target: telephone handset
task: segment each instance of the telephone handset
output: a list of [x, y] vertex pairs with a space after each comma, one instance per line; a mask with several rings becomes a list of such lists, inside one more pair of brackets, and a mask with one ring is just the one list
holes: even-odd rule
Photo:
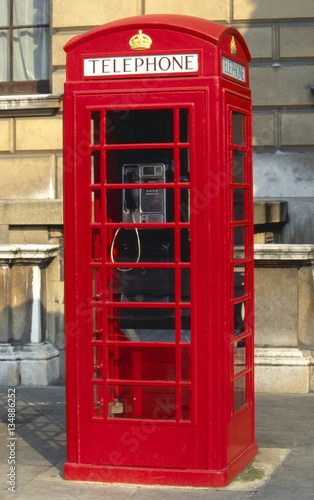
[[[166, 222], [166, 193], [165, 189], [151, 188], [135, 189], [123, 189], [122, 210], [122, 214], [123, 222], [136, 222], [140, 223], [147, 222], [155, 223]], [[122, 183], [162, 183], [166, 182], [166, 166], [162, 163], [147, 163], [145, 164], [124, 164], [122, 167]]]

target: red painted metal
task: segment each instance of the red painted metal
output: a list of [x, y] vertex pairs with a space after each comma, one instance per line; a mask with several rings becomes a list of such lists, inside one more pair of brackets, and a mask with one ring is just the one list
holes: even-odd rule
[[[64, 105], [64, 183], [68, 461], [64, 469], [65, 479], [201, 486], [225, 486], [250, 462], [257, 452], [254, 436], [253, 325], [253, 245], [251, 101], [248, 74], [249, 51], [238, 31], [202, 19], [162, 15], [131, 18], [99, 27], [67, 43], [67, 76]], [[197, 54], [199, 67], [189, 74], [177, 72], [156, 74], [120, 74], [84, 76], [84, 58], [143, 57], [151, 54], [168, 58], [181, 54]], [[153, 40], [150, 50], [131, 51], [128, 41], [141, 29]], [[151, 199], [158, 200], [158, 208], [152, 208]]]

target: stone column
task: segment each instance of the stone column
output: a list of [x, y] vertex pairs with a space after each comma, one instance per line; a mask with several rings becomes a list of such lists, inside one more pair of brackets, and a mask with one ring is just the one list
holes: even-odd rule
[[314, 391], [314, 245], [298, 245], [284, 244], [274, 245], [270, 244], [262, 245], [257, 244], [255, 248], [255, 369], [256, 392], [293, 393], [306, 393]]
[[46, 300], [46, 268], [58, 252], [58, 245], [25, 245], [8, 244], [0, 246], [0, 282], [3, 295], [0, 299], [0, 385], [48, 385], [57, 381], [60, 375], [59, 356], [58, 350], [47, 341]]

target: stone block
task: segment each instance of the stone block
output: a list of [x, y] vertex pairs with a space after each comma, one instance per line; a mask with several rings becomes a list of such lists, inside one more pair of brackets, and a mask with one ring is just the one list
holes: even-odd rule
[[29, 157], [1, 158], [0, 167], [0, 176], [1, 180], [0, 187], [0, 199], [5, 200], [15, 200], [20, 199], [24, 200], [35, 199], [53, 199], [55, 196], [55, 167], [53, 159], [48, 156], [44, 157]]
[[[254, 182], [255, 196], [259, 198], [271, 198], [278, 199], [283, 198], [308, 197], [313, 201], [314, 179], [314, 158], [312, 153], [284, 153], [274, 154], [265, 152], [261, 154], [255, 154], [253, 159], [254, 171]], [[289, 214], [290, 212], [290, 200], [289, 202]]]
[[309, 391], [309, 383], [310, 367], [306, 366], [271, 366], [255, 365], [255, 391], [258, 393], [279, 394], [277, 393], [286, 394], [294, 394], [292, 393], [307, 394]]
[[57, 117], [31, 118], [24, 118], [16, 119], [16, 147], [17, 151], [56, 150], [62, 149], [62, 132], [63, 128], [62, 121], [62, 116]]
[[297, 346], [298, 341], [297, 337], [298, 327], [298, 272], [297, 268], [261, 268], [259, 267], [255, 269], [255, 344], [258, 346]]
[[306, 19], [314, 17], [314, 4], [312, 0], [302, 0], [302, 2], [297, 2], [294, 0], [265, 0], [261, 1], [251, 0], [234, 0], [233, 4], [234, 20], [252, 20], [289, 19], [293, 20], [298, 19]]
[[313, 267], [302, 267], [299, 272], [299, 341], [308, 348], [314, 348], [314, 271]]
[[207, 0], [199, 0], [196, 2], [183, 2], [180, 0], [159, 0], [157, 3], [156, 0], [145, 0], [145, 14], [156, 14], [160, 13], [167, 14], [180, 14], [200, 17], [216, 21], [230, 22], [230, 0], [217, 0], [214, 2], [210, 2]]
[[47, 228], [44, 226], [11, 226], [9, 234], [9, 243], [14, 244], [20, 244], [21, 240], [26, 244], [49, 244], [48, 237]]
[[282, 26], [279, 28], [280, 38], [280, 58], [304, 58], [306, 57], [313, 58], [314, 34], [314, 26]]
[[0, 118], [0, 151], [3, 152], [12, 152], [12, 143], [13, 139], [12, 134], [11, 120], [9, 119], [2, 118], [1, 120]]
[[66, 73], [65, 69], [58, 69], [55, 71], [53, 71], [52, 76], [52, 91], [54, 95], [62, 95], [64, 92], [64, 84], [66, 80]]
[[21, 384], [23, 385], [44, 386], [49, 385], [59, 380], [60, 374], [60, 369], [59, 352], [52, 345], [47, 342], [36, 344], [28, 344], [23, 347], [20, 354], [20, 368]]
[[238, 29], [244, 38], [248, 46], [252, 59], [271, 59], [273, 54], [272, 53], [272, 27], [239, 27]]
[[269, 112], [261, 112], [263, 113], [253, 112], [253, 146], [258, 147], [275, 147], [278, 133], [275, 117], [275, 113]]
[[56, 190], [57, 190], [56, 194], [56, 198], [60, 199], [61, 201], [63, 198], [63, 157], [57, 156], [57, 175]]
[[1, 359], [0, 362], [0, 386], [16, 386], [20, 384], [20, 379], [19, 360], [8, 360], [8, 361]]
[[309, 112], [302, 113], [294, 112], [281, 113], [281, 146], [297, 147], [300, 146], [312, 146], [314, 137], [314, 112]]
[[10, 303], [12, 319], [11, 320], [12, 336], [15, 342], [26, 342], [30, 340], [30, 334], [32, 315], [32, 300], [33, 296], [32, 291], [33, 271], [31, 266], [13, 266], [11, 269], [10, 285], [11, 301]]
[[[61, 200], [27, 200], [23, 199], [18, 201], [0, 200], [0, 224], [4, 224], [5, 222], [11, 226], [24, 226], [31, 225], [35, 226], [58, 225], [62, 225], [63, 221], [63, 205]], [[23, 239], [23, 238], [18, 241], [9, 241], [13, 243], [20, 243]], [[44, 236], [45, 241], [48, 236]], [[10, 230], [15, 229], [11, 227]]]
[[21, 384], [29, 386], [46, 386], [54, 383], [59, 380], [60, 374], [60, 367], [59, 358], [55, 358], [48, 360], [20, 360], [20, 368]]
[[76, 30], [71, 33], [64, 34], [63, 32], [59, 33], [55, 33], [52, 37], [52, 66], [65, 66], [66, 62], [66, 54], [63, 48], [68, 41], [72, 38], [79, 34]]
[[10, 306], [9, 308], [10, 300], [10, 288], [9, 284], [10, 276], [10, 270], [9, 265], [2, 265], [0, 268], [0, 287], [2, 292], [0, 295], [0, 343], [5, 343], [9, 341], [9, 328], [8, 328], [10, 317]]
[[120, 18], [138, 15], [140, 14], [140, 7], [141, 3], [137, 1], [122, 0], [116, 1], [104, 0], [100, 3], [99, 0], [81, 0], [74, 5], [72, 0], [54, 0], [53, 4], [52, 21], [53, 28], [59, 28], [83, 26], [89, 27], [101, 25]]
[[313, 66], [306, 64], [301, 66], [252, 67], [250, 70], [250, 83], [252, 91], [252, 98], [255, 107], [264, 106], [271, 106], [275, 107], [286, 106], [313, 106], [313, 95], [310, 88], [313, 84]]

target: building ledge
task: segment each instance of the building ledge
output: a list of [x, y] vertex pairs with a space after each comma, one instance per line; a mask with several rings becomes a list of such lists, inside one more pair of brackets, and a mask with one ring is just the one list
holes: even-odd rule
[[59, 245], [33, 244], [2, 244], [0, 247], [0, 264], [3, 265], [10, 265], [10, 266], [18, 264], [31, 265], [44, 265], [51, 261], [57, 254], [59, 249]]
[[254, 225], [267, 224], [281, 223], [287, 221], [288, 209], [288, 203], [284, 201], [271, 201], [255, 200], [254, 203]]
[[273, 265], [287, 263], [287, 265], [314, 265], [314, 245], [302, 244], [254, 244], [254, 256], [255, 264], [265, 264], [267, 261]]
[[62, 96], [56, 96], [49, 94], [38, 94], [34, 95], [16, 95], [0, 96], [0, 117], [2, 118], [6, 117], [25, 116], [51, 116], [56, 114], [62, 108]]
[[10, 226], [19, 225], [63, 225], [63, 202], [59, 198], [54, 200], [0, 200], [0, 224], [6, 224]]

